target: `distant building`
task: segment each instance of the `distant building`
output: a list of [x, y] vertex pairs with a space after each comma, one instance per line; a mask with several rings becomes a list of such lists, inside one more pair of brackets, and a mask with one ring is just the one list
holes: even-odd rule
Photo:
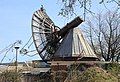
[[[28, 63], [22, 62], [18, 62], [18, 67], [17, 65], [18, 70], [21, 70], [20, 74], [21, 73], [22, 74], [21, 81], [22, 82], [35, 82], [40, 81], [49, 82], [50, 80], [50, 66], [42, 61], [40, 60], [34, 60], [36, 61], [26, 62]], [[1, 63], [0, 66], [0, 74], [1, 74], [7, 70], [9, 71], [13, 71], [17, 68], [16, 67], [14, 63]], [[1, 78], [0, 82], [4, 82], [6, 81], [2, 80], [2, 76], [0, 76], [0, 80]]]

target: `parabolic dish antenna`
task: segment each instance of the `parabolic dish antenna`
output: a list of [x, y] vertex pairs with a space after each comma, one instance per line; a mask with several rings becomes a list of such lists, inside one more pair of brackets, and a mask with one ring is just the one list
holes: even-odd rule
[[70, 30], [76, 27], [84, 21], [79, 17], [79, 16], [75, 18], [75, 19], [68, 23], [62, 28], [60, 29], [56, 26], [55, 26], [53, 22], [46, 13], [44, 9], [42, 7], [39, 11], [38, 9], [36, 12], [35, 11], [32, 17], [32, 33], [33, 39], [36, 49], [38, 53], [42, 59], [43, 60], [51, 60], [57, 58], [58, 56], [56, 58], [55, 53], [58, 49], [59, 48], [60, 48], [62, 41], [64, 41], [65, 36], [66, 37]]
[[31, 25], [32, 29], [32, 34], [35, 46], [40, 56], [43, 60], [47, 60], [51, 58], [52, 54], [54, 54], [55, 50], [54, 47], [55, 49], [55, 45], [53, 45], [52, 40], [54, 40], [54, 38], [55, 38], [53, 33], [57, 30], [58, 30], [58, 27], [55, 26], [53, 22], [46, 13], [44, 9], [42, 7], [39, 11], [38, 9], [36, 12], [35, 11], [32, 17], [32, 27]]

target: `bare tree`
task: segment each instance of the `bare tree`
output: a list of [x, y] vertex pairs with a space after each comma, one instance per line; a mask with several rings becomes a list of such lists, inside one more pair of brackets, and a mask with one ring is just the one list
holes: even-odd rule
[[[61, 12], [60, 10], [59, 15], [61, 15], [65, 17], [69, 15], [71, 15], [71, 16], [75, 14], [76, 16], [75, 12], [76, 14], [75, 10], [76, 8], [76, 4], [79, 9], [82, 9], [83, 13], [82, 13], [84, 16], [84, 20], [87, 12], [88, 13], [94, 14], [94, 11], [91, 11], [91, 8], [93, 4], [94, 2], [95, 4], [94, 0], [59, 0], [57, 1], [61, 1], [61, 2], [63, 6], [61, 9]], [[107, 7], [106, 4], [108, 5], [108, 3], [113, 3], [119, 7], [120, 5], [120, 0], [98, 0], [96, 1], [100, 3], [98, 4], [104, 4], [102, 5], [106, 8]]]
[[120, 13], [117, 12], [117, 10], [113, 12], [110, 12], [110, 11], [105, 14], [106, 15], [99, 14], [96, 16], [95, 16], [93, 20], [87, 22], [87, 27], [89, 28], [88, 33], [91, 44], [91, 45], [93, 48], [95, 53], [104, 58], [106, 62], [107, 61], [118, 61], [120, 58]]

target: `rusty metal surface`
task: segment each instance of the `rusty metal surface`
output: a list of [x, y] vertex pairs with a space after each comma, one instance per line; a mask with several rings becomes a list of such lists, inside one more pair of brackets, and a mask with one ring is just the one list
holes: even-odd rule
[[58, 33], [58, 35], [64, 37], [66, 34], [68, 32], [72, 29], [76, 27], [82, 23], [83, 21], [79, 16], [77, 17], [70, 22], [68, 23], [61, 29], [60, 30]]

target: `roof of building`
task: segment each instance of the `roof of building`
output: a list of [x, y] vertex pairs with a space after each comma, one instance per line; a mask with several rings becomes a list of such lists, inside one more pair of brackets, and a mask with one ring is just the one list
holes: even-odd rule
[[[11, 66], [15, 65], [15, 62], [11, 62], [13, 63], [0, 63], [0, 65], [8, 65], [10, 66], [13, 65]], [[21, 63], [21, 65], [25, 65], [25, 62], [16, 62], [20, 65]]]
[[[50, 70], [50, 66], [43, 62], [44, 61], [38, 60], [32, 60], [34, 61], [26, 63], [24, 62], [18, 62], [17, 70], [18, 68], [18, 70], [22, 70], [23, 72], [21, 73], [27, 74], [31, 74], [36, 75], [41, 73], [45, 73], [49, 71]], [[15, 64], [13, 63], [1, 63], [0, 66], [0, 73], [1, 73], [7, 70], [15, 70], [16, 68], [16, 66], [12, 64]], [[23, 64], [29, 64], [29, 65], [28, 66]], [[28, 63], [32, 63], [30, 64]]]
[[32, 74], [36, 74], [45, 73], [49, 71], [51, 69], [49, 68], [33, 68], [30, 73]]
[[90, 57], [97, 58], [97, 57], [94, 53], [92, 49], [88, 43], [83, 36], [83, 35], [80, 29], [78, 28], [73, 28], [75, 29], [71, 29], [69, 32], [65, 37], [62, 42], [61, 45], [57, 51], [56, 50], [55, 56], [58, 57], [80, 57], [81, 58], [86, 57]]

